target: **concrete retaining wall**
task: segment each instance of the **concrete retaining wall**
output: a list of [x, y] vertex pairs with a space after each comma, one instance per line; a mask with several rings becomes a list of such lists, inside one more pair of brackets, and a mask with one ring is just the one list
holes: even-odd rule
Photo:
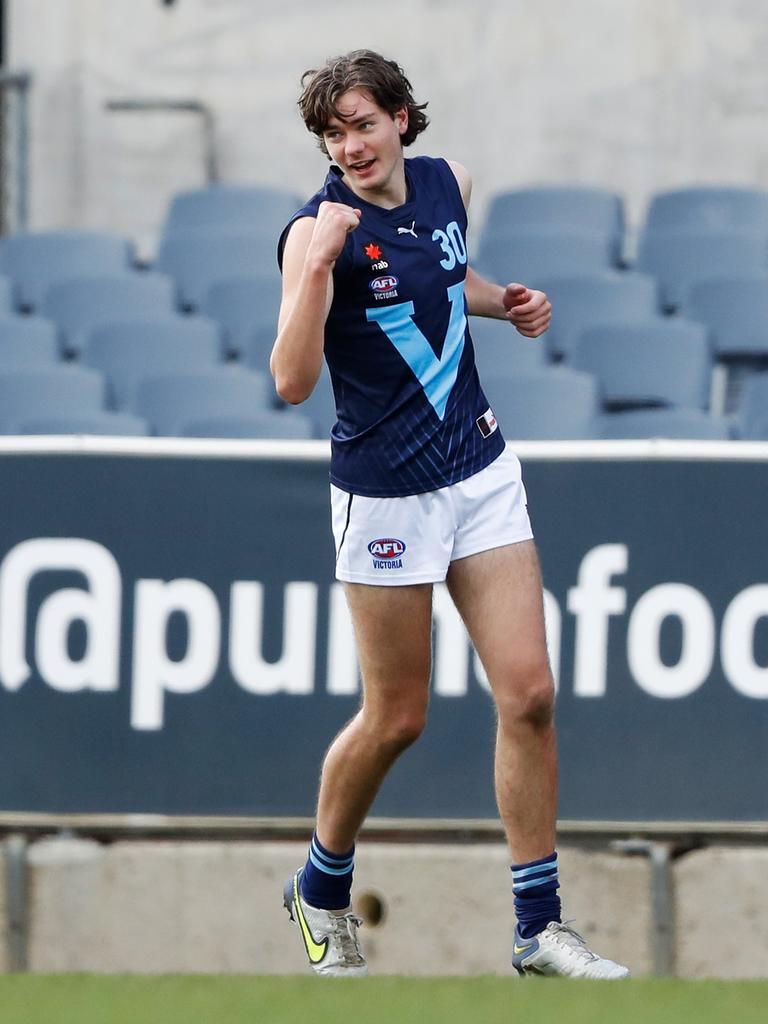
[[[300, 935], [281, 906], [282, 882], [304, 861], [306, 843], [123, 842], [107, 847], [88, 840], [58, 839], [40, 841], [30, 848], [30, 969], [40, 971], [216, 972], [291, 973], [307, 971]], [[440, 974], [508, 973], [512, 934], [511, 889], [507, 852], [503, 846], [360, 844], [356, 872], [357, 910], [370, 920], [362, 932], [372, 970], [377, 973]], [[588, 934], [596, 948], [631, 964], [638, 975], [648, 971], [648, 869], [645, 861], [565, 849], [561, 857], [567, 911]], [[383, 912], [381, 924], [370, 924], [371, 911], [378, 900]]]
[[768, 849], [713, 848], [694, 852], [681, 859], [675, 866], [677, 914], [677, 971], [683, 977], [713, 977], [735, 979], [768, 978]]
[[[307, 973], [301, 938], [282, 907], [282, 884], [303, 861], [307, 844], [292, 842], [120, 842], [107, 846], [81, 839], [45, 839], [29, 847], [29, 968], [34, 971]], [[508, 857], [503, 844], [389, 844], [363, 841], [358, 847], [354, 908], [367, 921], [361, 934], [373, 973], [379, 974], [508, 974], [513, 922]], [[768, 850], [755, 848], [711, 848], [686, 855], [672, 864], [677, 924], [675, 968], [681, 978], [768, 978]], [[635, 977], [652, 973], [653, 941], [651, 874], [647, 859], [566, 847], [559, 850], [565, 914], [598, 951], [630, 966]], [[0, 950], [0, 969], [6, 969], [4, 950]], [[0, 914], [4, 911], [0, 881]]]

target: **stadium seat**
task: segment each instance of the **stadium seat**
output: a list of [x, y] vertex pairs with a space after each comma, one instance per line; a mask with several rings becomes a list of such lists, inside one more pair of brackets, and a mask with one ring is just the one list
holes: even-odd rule
[[201, 307], [204, 313], [220, 323], [224, 329], [226, 349], [229, 354], [241, 355], [247, 347], [247, 340], [255, 329], [263, 329], [266, 324], [271, 324], [270, 331], [273, 342], [276, 335], [281, 296], [281, 280], [276, 264], [272, 273], [257, 276], [235, 277], [217, 282], [208, 290]]
[[661, 288], [662, 304], [668, 311], [680, 308], [688, 290], [699, 281], [716, 277], [750, 277], [768, 272], [768, 239], [761, 234], [691, 231], [645, 232], [640, 239], [637, 264], [638, 269], [656, 277]]
[[656, 194], [652, 197], [647, 214], [645, 227], [647, 231], [687, 230], [730, 231], [756, 231], [768, 236], [768, 191], [749, 187], [724, 186], [718, 187], [705, 186], [678, 189]]
[[336, 403], [327, 367], [324, 363], [318, 382], [309, 398], [296, 407], [301, 413], [312, 421], [314, 437], [318, 439], [328, 439], [337, 420]]
[[543, 338], [550, 358], [568, 360], [581, 332], [594, 325], [647, 321], [659, 312], [658, 288], [654, 279], [646, 275], [632, 272], [620, 273], [611, 272], [597, 275], [579, 275], [540, 282], [540, 287], [548, 294], [553, 308], [552, 324]]
[[481, 241], [475, 266], [479, 272], [502, 284], [518, 281], [537, 288], [540, 282], [551, 278], [603, 272], [610, 269], [612, 261], [610, 237], [593, 233], [566, 233], [558, 231], [529, 231], [508, 237], [484, 236]]
[[767, 439], [768, 417], [768, 373], [763, 372], [755, 374], [746, 380], [743, 387], [736, 416], [737, 432], [739, 437], [746, 439]]
[[221, 337], [218, 325], [204, 317], [185, 317], [176, 316], [153, 320], [138, 320], [106, 324], [92, 331], [83, 354], [83, 362], [102, 372], [107, 380], [109, 405], [119, 410], [133, 407], [139, 384], [145, 376], [212, 368], [221, 361]]
[[34, 316], [0, 316], [0, 371], [21, 367], [44, 366], [53, 366], [57, 364], [59, 356], [56, 328], [50, 321]]
[[277, 334], [277, 320], [270, 317], [260, 322], [252, 324], [249, 330], [244, 336], [239, 350], [239, 354], [245, 364], [258, 372], [268, 372], [270, 356]]
[[678, 408], [674, 409], [644, 409], [610, 413], [599, 417], [596, 426], [602, 439], [648, 439], [657, 438], [680, 439], [723, 440], [731, 439], [732, 424], [727, 418], [710, 416], [700, 410]]
[[540, 186], [501, 192], [492, 197], [488, 209], [482, 235], [487, 238], [497, 236], [512, 237], [520, 231], [524, 232], [550, 228], [560, 232], [595, 233], [611, 239], [612, 262], [618, 264], [620, 260], [625, 223], [622, 197], [601, 188], [576, 186]]
[[310, 418], [298, 412], [288, 411], [272, 411], [248, 416], [235, 416], [225, 415], [190, 421], [185, 426], [183, 435], [193, 437], [243, 438], [262, 439], [309, 439], [313, 437], [313, 424]]
[[52, 285], [46, 293], [41, 311], [58, 325], [62, 350], [65, 354], [78, 356], [82, 351], [92, 330], [107, 323], [129, 320], [137, 317], [170, 316], [175, 313], [173, 281], [162, 275], [145, 273], [121, 274], [123, 275], [78, 277]]
[[678, 406], [703, 409], [708, 407], [711, 387], [712, 359], [705, 329], [700, 325], [683, 321], [665, 321], [659, 318], [645, 323], [597, 326], [584, 331], [579, 338], [569, 363], [574, 369], [593, 374], [599, 382], [605, 408], [617, 408], [637, 406]]
[[79, 434], [113, 436], [146, 436], [149, 432], [146, 421], [130, 414], [104, 411], [100, 412], [54, 416], [44, 416], [20, 422], [18, 434], [45, 434], [58, 435]]
[[16, 298], [16, 287], [10, 277], [0, 275], [0, 315], [10, 315], [16, 312], [18, 305]]
[[189, 423], [216, 416], [249, 416], [256, 412], [270, 408], [271, 389], [266, 376], [233, 366], [223, 366], [205, 370], [146, 376], [141, 381], [132, 404], [132, 411], [147, 419], [154, 433], [166, 436], [181, 436]]
[[680, 312], [687, 318], [705, 325], [709, 331], [714, 353], [718, 359], [725, 360], [768, 356], [768, 274], [750, 277], [710, 279], [698, 282], [690, 288], [684, 297]]
[[179, 230], [224, 227], [239, 229], [250, 227], [272, 234], [275, 240], [292, 216], [302, 206], [302, 200], [297, 195], [280, 189], [263, 186], [231, 185], [218, 185], [177, 193], [171, 203], [162, 234], [168, 235]]
[[562, 367], [552, 367], [540, 372], [508, 376], [499, 373], [483, 385], [505, 438], [510, 441], [528, 439], [585, 439], [593, 436], [592, 424], [599, 407], [597, 383], [592, 376]]
[[196, 231], [191, 230], [179, 231], [163, 238], [157, 258], [156, 268], [172, 277], [176, 283], [181, 307], [190, 310], [197, 310], [202, 308], [210, 288], [219, 281], [238, 276], [264, 276], [273, 273], [276, 265], [276, 237], [274, 233], [249, 232], [242, 230]]
[[476, 362], [481, 383], [498, 373], [524, 373], [535, 372], [543, 368], [547, 363], [546, 351], [542, 338], [532, 339], [521, 336], [509, 322], [481, 317], [471, 317], [469, 323], [470, 332], [474, 345]]
[[118, 274], [128, 271], [133, 263], [134, 249], [126, 239], [108, 234], [78, 231], [54, 231], [56, 232], [24, 233], [9, 236], [0, 240], [0, 270], [14, 281], [21, 307], [30, 310], [38, 309], [48, 288], [55, 282], [76, 276]]
[[57, 365], [52, 367], [35, 367], [0, 372], [0, 430], [4, 433], [16, 433], [21, 423], [40, 417], [77, 415], [101, 412], [104, 408], [105, 386], [103, 377], [96, 371], [79, 367]]

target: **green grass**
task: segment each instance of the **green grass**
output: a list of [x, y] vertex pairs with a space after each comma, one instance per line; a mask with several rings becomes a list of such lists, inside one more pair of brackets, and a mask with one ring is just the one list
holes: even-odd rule
[[290, 978], [227, 976], [168, 976], [18, 975], [0, 977], [0, 1024], [247, 1024], [290, 1024], [301, 1021], [310, 1024], [458, 1024], [533, 1024], [561, 1021], [565, 1024], [747, 1024], [768, 1021], [768, 982], [687, 982], [671, 980], [634, 980], [622, 984], [486, 977], [435, 979], [378, 978], [361, 981], [327, 981], [310, 977]]

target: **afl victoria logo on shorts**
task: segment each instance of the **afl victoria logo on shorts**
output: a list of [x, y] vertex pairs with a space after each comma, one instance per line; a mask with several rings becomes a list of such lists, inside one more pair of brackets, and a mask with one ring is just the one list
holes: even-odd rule
[[378, 538], [368, 543], [368, 550], [372, 557], [374, 569], [393, 569], [402, 568], [402, 556], [406, 549], [406, 544], [401, 540], [394, 538]]

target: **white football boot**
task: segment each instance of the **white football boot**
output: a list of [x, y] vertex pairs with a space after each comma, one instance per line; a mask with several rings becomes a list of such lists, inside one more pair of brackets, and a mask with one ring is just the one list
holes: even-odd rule
[[592, 952], [581, 935], [565, 923], [550, 922], [545, 929], [532, 938], [524, 939], [519, 935], [519, 929], [515, 930], [512, 964], [520, 976], [531, 975], [556, 976], [577, 978], [615, 980], [628, 978], [631, 974], [627, 968]]
[[302, 899], [300, 891], [301, 869], [286, 883], [284, 891], [284, 904], [292, 920], [298, 923], [311, 966], [317, 974], [326, 977], [362, 977], [368, 975], [367, 963], [360, 947], [357, 930], [363, 921], [353, 914], [350, 907], [339, 910], [328, 910], [312, 907]]

